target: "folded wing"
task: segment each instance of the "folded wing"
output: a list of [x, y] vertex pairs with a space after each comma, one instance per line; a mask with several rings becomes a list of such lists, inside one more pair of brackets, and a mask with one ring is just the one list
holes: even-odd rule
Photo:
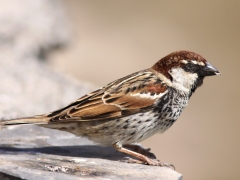
[[161, 80], [156, 77], [151, 71], [146, 70], [144, 71], [140, 71], [115, 81], [102, 88], [82, 97], [68, 106], [62, 109], [53, 112], [48, 115], [50, 122], [57, 122], [82, 121], [86, 121], [108, 119], [114, 119], [125, 116], [130, 115], [141, 112], [147, 111], [152, 108], [157, 99], [161, 98], [168, 91], [166, 85], [162, 84]]

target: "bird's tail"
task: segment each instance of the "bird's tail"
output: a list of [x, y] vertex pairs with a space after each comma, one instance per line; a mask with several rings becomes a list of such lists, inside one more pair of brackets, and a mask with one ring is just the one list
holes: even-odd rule
[[10, 126], [13, 125], [30, 124], [34, 124], [38, 125], [47, 124], [48, 122], [48, 118], [47, 118], [43, 116], [36, 116], [32, 117], [28, 117], [15, 119], [8, 120], [4, 120], [0, 121], [0, 129], [4, 127]]

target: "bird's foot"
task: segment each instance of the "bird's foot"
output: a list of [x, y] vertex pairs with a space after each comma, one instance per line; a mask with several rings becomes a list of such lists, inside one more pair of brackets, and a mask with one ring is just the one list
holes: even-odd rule
[[175, 170], [175, 166], [172, 164], [161, 162], [159, 160], [155, 159], [148, 159], [147, 163], [146, 161], [145, 163], [149, 165], [156, 166], [167, 167], [172, 169]]
[[125, 157], [119, 161], [129, 163], [136, 164], [144, 164], [144, 162], [140, 160], [134, 159], [129, 157]]
[[156, 157], [151, 151], [150, 153], [151, 149], [149, 148], [145, 148], [139, 144], [126, 144], [128, 145], [123, 145], [123, 147], [127, 148], [133, 151], [146, 156], [153, 159], [156, 159]]
[[148, 159], [148, 161], [146, 162], [140, 160], [129, 158], [131, 157], [125, 157], [120, 161], [124, 162], [136, 164], [142, 164], [154, 166], [167, 167], [172, 169], [175, 170], [175, 166], [172, 164], [161, 162], [159, 160], [155, 159]]

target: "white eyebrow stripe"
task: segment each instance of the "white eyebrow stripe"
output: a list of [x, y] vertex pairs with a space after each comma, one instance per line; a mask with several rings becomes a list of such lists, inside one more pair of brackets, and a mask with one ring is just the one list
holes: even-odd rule
[[[191, 63], [201, 65], [199, 66], [204, 66], [205, 65], [201, 60], [200, 62], [195, 60], [191, 60]], [[186, 64], [190, 62], [186, 60], [181, 60], [181, 64], [182, 63]]]
[[189, 62], [186, 60], [181, 60], [182, 63], [187, 64]]
[[198, 62], [199, 65], [203, 66], [206, 65], [202, 62]]
[[197, 61], [193, 60], [190, 61], [194, 64], [198, 64]]

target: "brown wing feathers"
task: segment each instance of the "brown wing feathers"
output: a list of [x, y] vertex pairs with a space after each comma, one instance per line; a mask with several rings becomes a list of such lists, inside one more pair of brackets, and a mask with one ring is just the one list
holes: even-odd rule
[[126, 77], [109, 84], [107, 86], [97, 90], [79, 99], [65, 108], [54, 112], [47, 116], [51, 118], [50, 122], [57, 122], [72, 121], [79, 121], [109, 119], [116, 118], [127, 115], [134, 114], [145, 109], [152, 107], [156, 100], [153, 95], [159, 95], [165, 92], [167, 88], [165, 85], [161, 84], [161, 81], [154, 76], [151, 72], [147, 71], [142, 71], [133, 74], [130, 78]]

